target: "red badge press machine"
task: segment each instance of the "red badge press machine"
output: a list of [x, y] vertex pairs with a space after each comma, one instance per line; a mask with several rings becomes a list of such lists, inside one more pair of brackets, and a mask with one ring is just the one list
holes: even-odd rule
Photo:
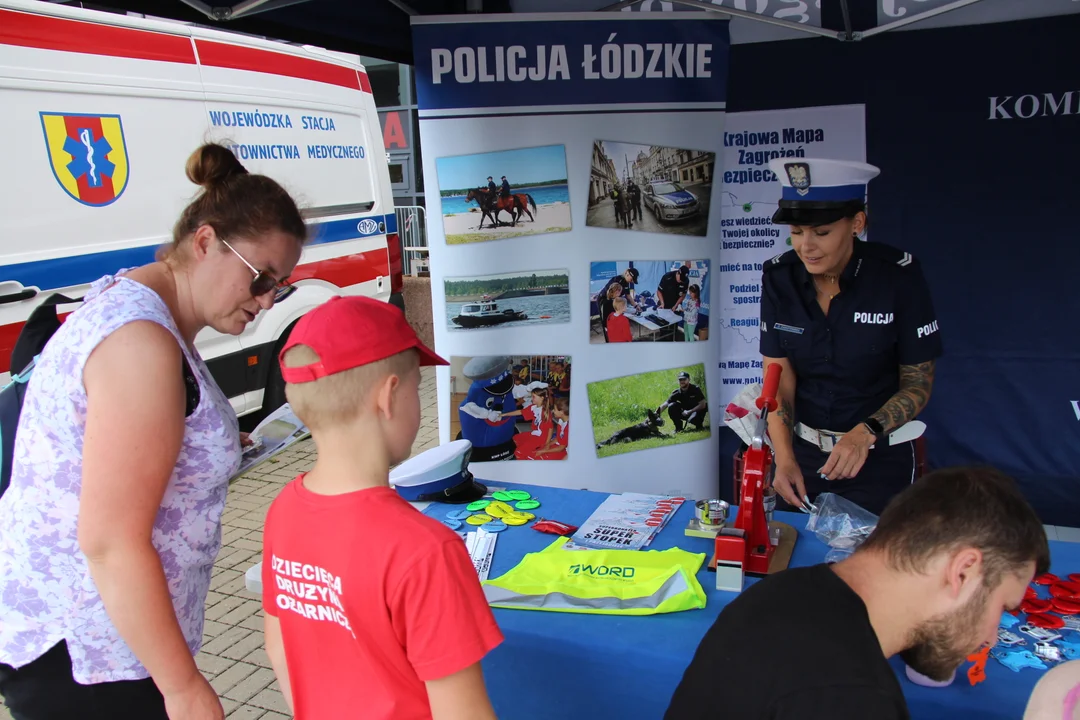
[[717, 572], [717, 589], [739, 592], [743, 589], [744, 575], [763, 576], [784, 570], [788, 567], [798, 534], [793, 526], [772, 520], [772, 509], [775, 505], [775, 492], [772, 487], [774, 469], [772, 448], [765, 440], [769, 413], [777, 409], [776, 397], [782, 370], [780, 364], [772, 363], [766, 370], [761, 394], [756, 401], [760, 416], [751, 444], [743, 453], [738, 480], [741, 498], [736, 498], [739, 506], [736, 520], [733, 527], [721, 529], [716, 536], [714, 556], [708, 567]]

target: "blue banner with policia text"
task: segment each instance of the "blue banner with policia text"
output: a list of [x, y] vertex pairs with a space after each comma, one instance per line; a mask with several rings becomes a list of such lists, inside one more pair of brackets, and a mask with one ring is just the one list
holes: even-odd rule
[[[451, 363], [439, 372], [441, 440], [470, 439], [478, 478], [578, 488], [587, 476], [590, 490], [715, 498], [718, 470], [716, 425], [721, 421], [719, 346], [711, 319], [716, 287], [711, 270], [720, 263], [720, 152], [723, 146], [730, 46], [727, 20], [714, 13], [681, 13], [666, 17], [636, 13], [548, 13], [413, 17], [414, 62], [423, 153], [436, 350]], [[550, 383], [557, 409], [550, 409], [532, 393], [536, 383]], [[630, 428], [644, 423], [656, 426], [638, 439]], [[502, 380], [504, 373], [522, 382], [516, 389]], [[711, 411], [698, 408], [702, 395]]]
[[454, 25], [452, 34], [441, 24], [417, 24], [413, 26], [417, 84], [421, 116], [431, 116], [431, 111], [464, 108], [500, 108], [542, 106], [634, 106], [690, 103], [722, 109], [726, 98], [728, 39], [726, 31], [717, 33], [717, 21], [696, 23], [678, 20], [627, 21], [626, 16], [603, 14], [603, 19], [573, 20], [506, 21], [503, 16], [487, 16], [485, 21]]

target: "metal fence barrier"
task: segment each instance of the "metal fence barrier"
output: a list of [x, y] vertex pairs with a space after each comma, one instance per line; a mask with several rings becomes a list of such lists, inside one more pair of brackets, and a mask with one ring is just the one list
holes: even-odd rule
[[428, 249], [426, 243], [426, 212], [424, 206], [397, 206], [396, 211], [399, 237], [401, 244], [404, 275], [416, 276], [428, 272]]

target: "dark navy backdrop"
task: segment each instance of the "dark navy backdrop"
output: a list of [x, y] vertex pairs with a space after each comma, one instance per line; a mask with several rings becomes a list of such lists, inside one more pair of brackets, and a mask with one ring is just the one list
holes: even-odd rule
[[[728, 99], [730, 112], [849, 103], [867, 104], [867, 159], [883, 171], [869, 186], [870, 238], [906, 249], [920, 258], [937, 306], [946, 355], [940, 362], [931, 404], [922, 417], [928, 424], [927, 450], [932, 467], [985, 461], [1017, 476], [1045, 523], [1080, 526], [1080, 413], [1072, 402], [1080, 400], [1080, 228], [1073, 218], [1080, 189], [1080, 77], [1074, 46], [1080, 32], [1080, 15], [1043, 20], [886, 34], [853, 45], [818, 39], [732, 46]], [[738, 444], [725, 432], [727, 457]], [[730, 492], [730, 474], [721, 481], [721, 491]]]
[[[468, 23], [465, 15], [457, 25], [417, 23], [412, 26], [418, 103], [423, 110], [626, 103], [724, 103], [729, 75], [725, 64], [729, 53], [726, 20], [715, 19], [694, 23], [679, 19], [622, 15], [573, 21], [574, 13], [567, 13], [566, 20], [523, 22], [508, 15], [505, 22]], [[552, 71], [553, 46], [565, 48], [567, 74], [536, 73], [537, 80], [523, 75], [516, 81], [511, 79], [505, 55], [516, 45], [524, 55], [514, 63], [519, 72], [533, 66]], [[465, 81], [459, 82], [453, 70], [438, 73], [439, 83], [434, 82], [435, 51], [441, 51], [440, 68], [457, 67]], [[480, 82], [479, 57], [483, 55], [488, 82]], [[495, 55], [504, 54], [501, 76], [497, 74]], [[606, 68], [617, 72], [611, 77], [597, 76]], [[609, 44], [613, 52], [606, 66], [603, 60]], [[688, 44], [694, 44], [693, 60], [688, 63]], [[586, 45], [591, 46], [592, 60], [586, 63]], [[447, 57], [456, 58], [456, 65], [447, 64]], [[711, 46], [703, 57], [702, 45]], [[635, 59], [626, 62], [624, 52]], [[543, 48], [543, 63], [538, 48]]]

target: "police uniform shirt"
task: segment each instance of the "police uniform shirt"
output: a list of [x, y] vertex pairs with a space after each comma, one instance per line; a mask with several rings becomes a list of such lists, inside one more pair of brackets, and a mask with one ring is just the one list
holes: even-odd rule
[[619, 284], [623, 287], [622, 297], [628, 297], [630, 289], [630, 284], [621, 273], [613, 277], [608, 281], [599, 295], [600, 300], [607, 300], [607, 293], [612, 284]]
[[689, 284], [688, 273], [683, 275], [683, 279], [679, 281], [679, 270], [667, 272], [661, 279], [658, 289], [664, 300], [664, 306], [669, 309], [673, 307], [678, 301], [681, 295], [686, 294]]
[[700, 388], [692, 383], [688, 383], [686, 388], [679, 387], [671, 393], [667, 401], [668, 403], [673, 405], [678, 404], [683, 410], [689, 410], [695, 407], [706, 398]]
[[847, 432], [879, 410], [899, 388], [899, 366], [926, 363], [942, 355], [942, 342], [929, 290], [917, 260], [907, 253], [883, 244], [856, 240], [852, 257], [839, 278], [840, 292], [831, 301], [827, 318], [819, 306], [814, 281], [793, 249], [766, 262], [762, 279], [760, 353], [767, 358], [788, 358], [796, 373], [794, 419], [814, 429]]

